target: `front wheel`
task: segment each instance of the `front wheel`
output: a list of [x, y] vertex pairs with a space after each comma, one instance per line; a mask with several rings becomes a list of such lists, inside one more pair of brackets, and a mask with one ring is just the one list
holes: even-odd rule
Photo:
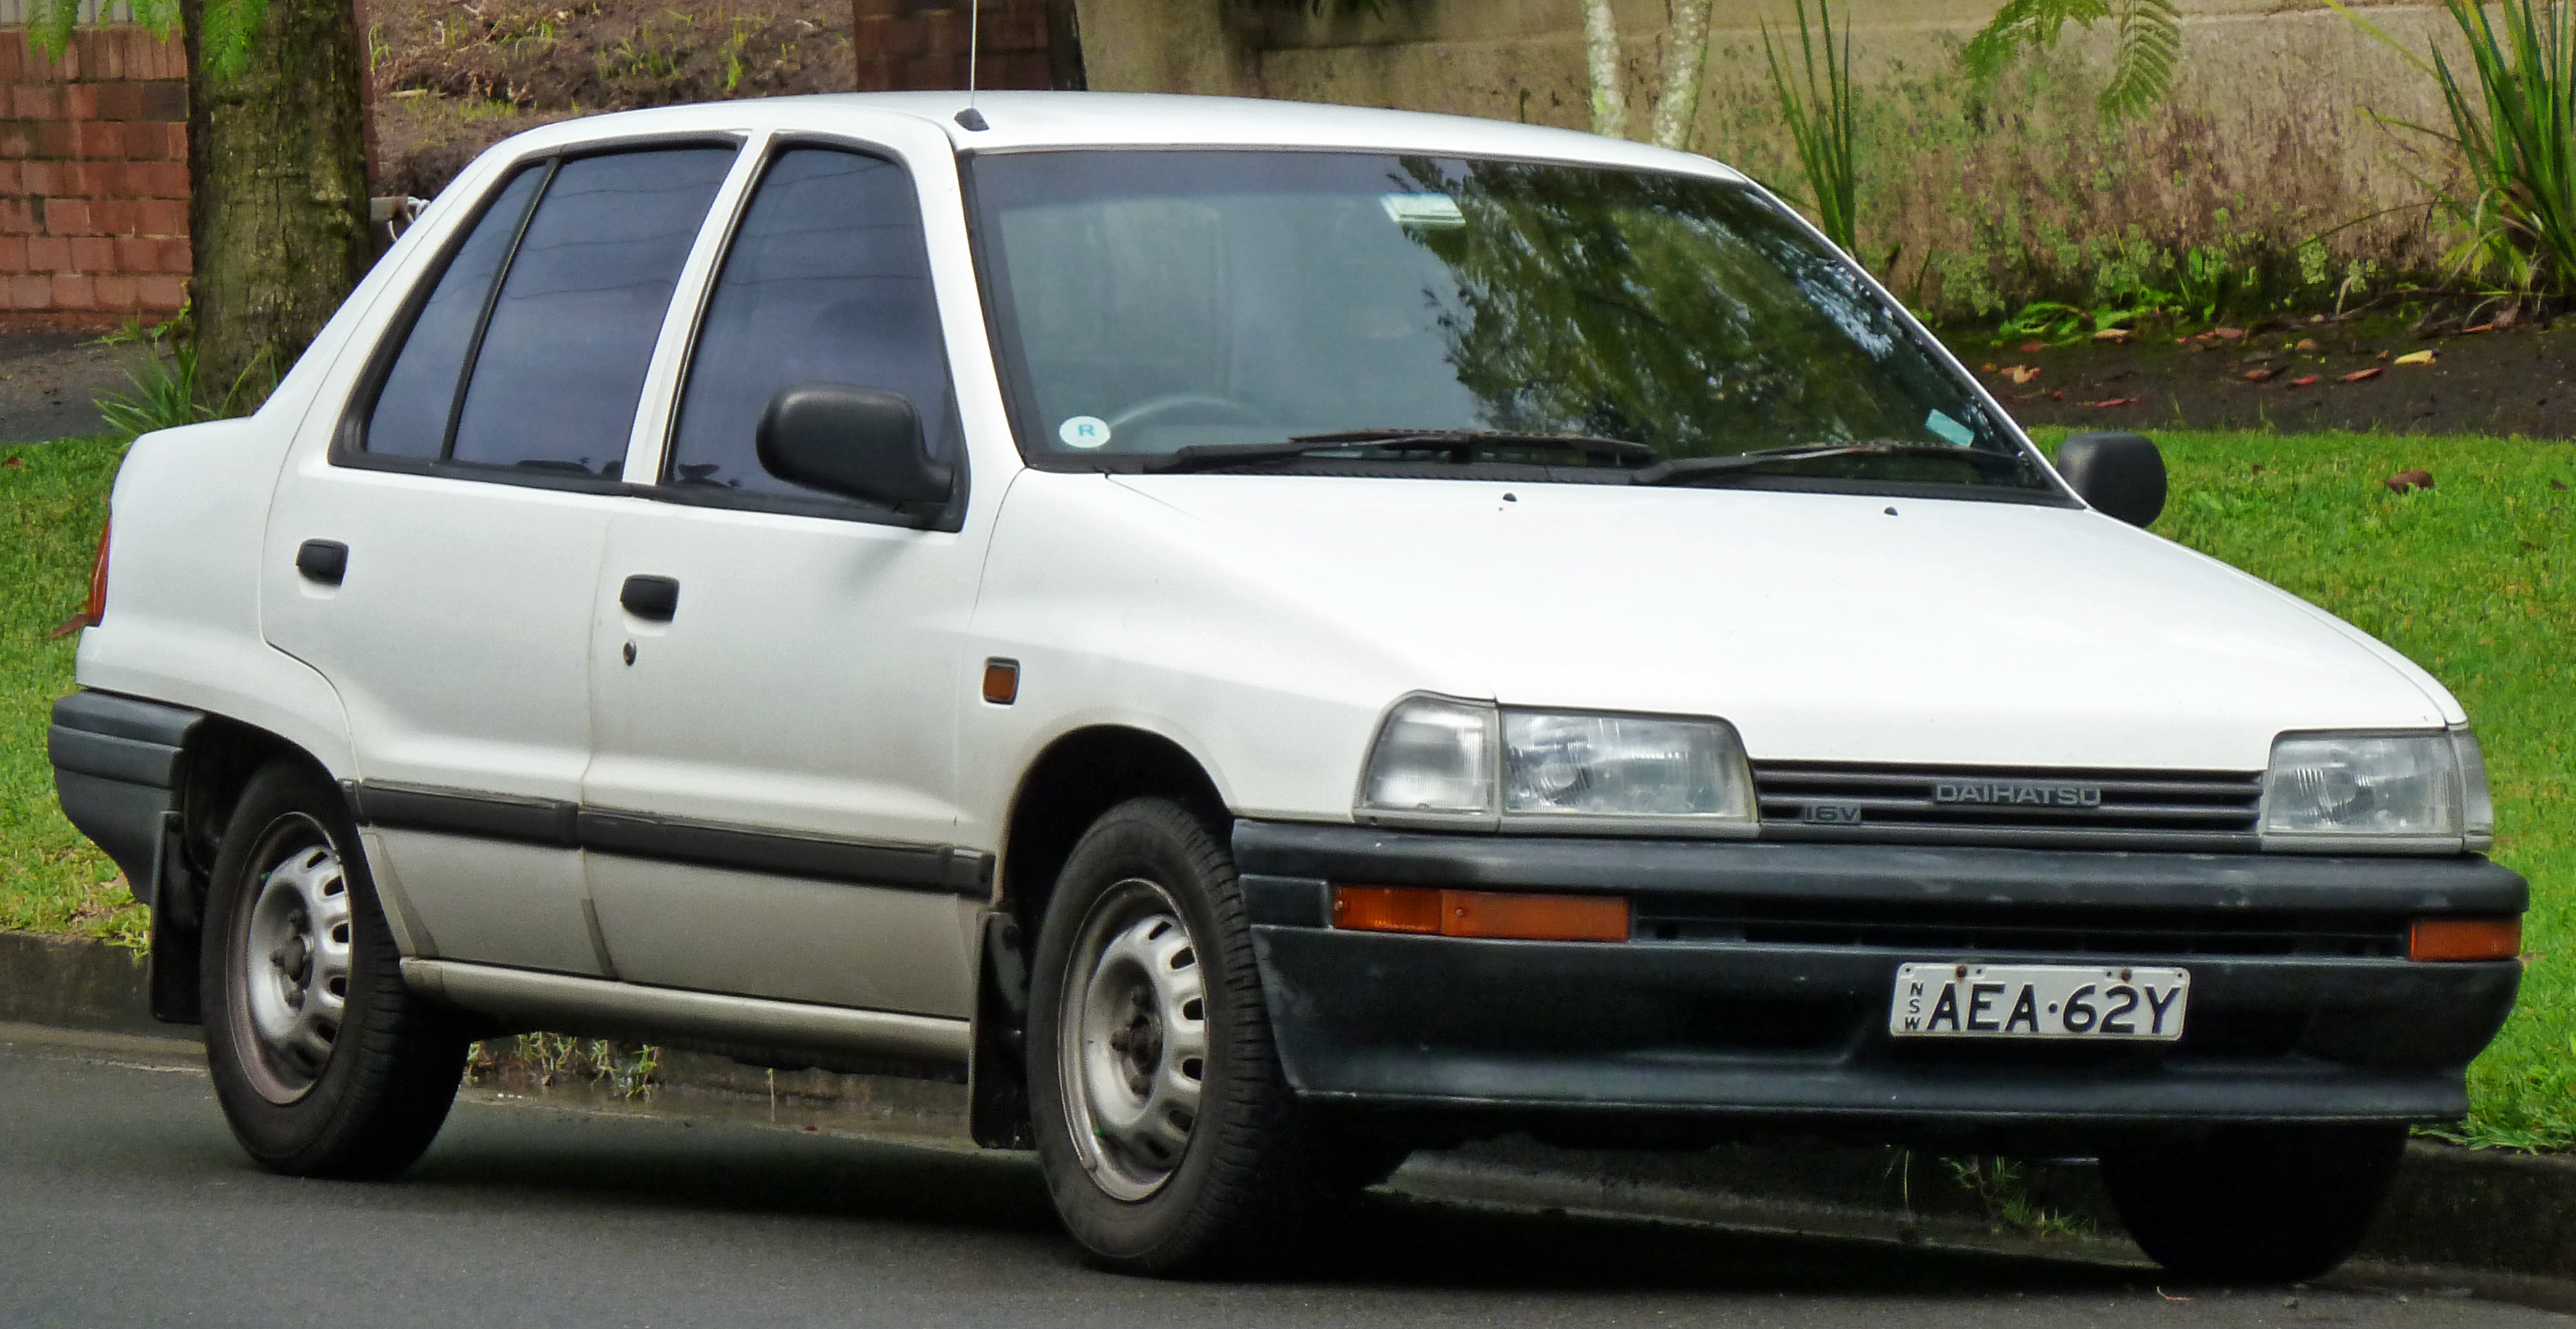
[[2105, 1185], [2131, 1235], [2150, 1257], [2181, 1276], [2224, 1282], [2288, 1282], [2321, 1275], [2356, 1252], [2396, 1175], [2408, 1134], [2402, 1125], [2218, 1127], [2203, 1134], [2134, 1140], [2102, 1152]]
[[221, 841], [202, 932], [201, 999], [212, 1083], [238, 1142], [265, 1169], [296, 1176], [369, 1177], [400, 1172], [424, 1152], [452, 1105], [468, 1044], [450, 1017], [407, 991], [399, 972], [399, 954], [367, 873], [354, 826], [337, 791], [312, 772], [283, 762], [260, 770], [246, 786]]
[[1230, 852], [1203, 822], [1172, 801], [1144, 797], [1103, 814], [1075, 846], [1046, 911], [1036, 955], [1027, 1046], [1031, 1109], [1042, 1167], [1053, 1200], [1069, 1231], [1099, 1265], [1127, 1272], [1179, 1277], [1241, 1268], [1291, 1250], [1328, 1187], [1318, 1182], [1317, 1133], [1296, 1104], [1276, 1058]]

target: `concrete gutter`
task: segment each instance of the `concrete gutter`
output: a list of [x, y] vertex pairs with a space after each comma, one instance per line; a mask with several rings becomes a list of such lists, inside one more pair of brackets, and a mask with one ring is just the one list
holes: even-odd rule
[[[1509, 1137], [1416, 1156], [1389, 1184], [1401, 1194], [1442, 1202], [1950, 1247], [2153, 1268], [2126, 1238], [2090, 1163], [2029, 1164], [2005, 1190], [1962, 1184], [1950, 1161], [1917, 1151], [1803, 1140], [1765, 1140], [1688, 1153], [1563, 1150]], [[2480, 1296], [2576, 1313], [2576, 1158], [2521, 1155], [2416, 1142], [2361, 1256], [2336, 1274], [2335, 1282], [2379, 1286], [2465, 1288]], [[690, 1099], [768, 1098], [774, 1112], [862, 1131], [964, 1144], [967, 1095], [962, 1085], [811, 1071], [773, 1072], [704, 1054], [669, 1051], [656, 1075], [658, 1107], [686, 1111]], [[155, 1023], [145, 1007], [141, 958], [105, 944], [0, 932], [0, 1023], [88, 1031], [181, 1049], [197, 1030]], [[2015, 1224], [1996, 1211], [2006, 1191], [2051, 1220], [2041, 1225]]]

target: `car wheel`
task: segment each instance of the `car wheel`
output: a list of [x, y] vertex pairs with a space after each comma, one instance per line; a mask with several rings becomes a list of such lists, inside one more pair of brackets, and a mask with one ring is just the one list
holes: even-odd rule
[[1063, 1223], [1097, 1264], [1125, 1272], [1177, 1277], [1240, 1270], [1291, 1252], [1330, 1186], [1316, 1160], [1318, 1135], [1293, 1100], [1274, 1051], [1230, 852], [1214, 832], [1176, 802], [1148, 797], [1117, 806], [1093, 824], [1070, 856], [1047, 909], [1034, 968], [1027, 1050], [1031, 1109], [1044, 1176]]
[[2318, 1276], [2340, 1264], [2358, 1248], [2396, 1174], [2408, 1133], [2402, 1125], [2222, 1127], [2197, 1136], [2156, 1137], [2104, 1149], [2101, 1171], [2115, 1206], [2139, 1246], [2161, 1265], [2186, 1277], [2222, 1282], [2287, 1282]]
[[399, 974], [399, 956], [366, 870], [356, 831], [337, 790], [301, 766], [280, 763], [261, 769], [247, 784], [221, 841], [202, 934], [201, 984], [208, 1060], [214, 1087], [236, 1139], [263, 1168], [296, 1176], [371, 1177], [396, 1173], [419, 1158], [445, 1120], [461, 1076], [467, 1041], [450, 1015], [410, 993]]

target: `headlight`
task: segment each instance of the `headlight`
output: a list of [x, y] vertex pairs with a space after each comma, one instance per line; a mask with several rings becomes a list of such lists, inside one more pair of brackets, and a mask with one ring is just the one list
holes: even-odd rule
[[1398, 703], [1382, 726], [1363, 778], [1356, 813], [1361, 821], [1537, 830], [1750, 835], [1756, 820], [1751, 780], [1739, 738], [1729, 724], [1716, 719], [1524, 711], [1418, 695]]
[[2465, 730], [2393, 734], [2284, 734], [2275, 740], [2263, 788], [2261, 830], [2267, 848], [2318, 851], [2376, 848], [2433, 851], [2486, 848], [2492, 839], [2492, 818], [2482, 760], [2474, 737]]

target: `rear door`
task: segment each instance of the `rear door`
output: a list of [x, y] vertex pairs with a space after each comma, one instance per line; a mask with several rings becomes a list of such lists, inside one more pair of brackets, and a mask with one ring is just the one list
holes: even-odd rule
[[571, 816], [589, 753], [591, 603], [611, 515], [624, 499], [623, 467], [655, 338], [688, 253], [739, 150], [724, 139], [541, 156], [520, 164], [494, 186], [392, 322], [351, 398], [328, 449], [307, 449], [281, 476], [266, 537], [262, 615], [268, 641], [319, 669], [335, 686], [348, 714], [372, 848], [416, 948], [428, 954], [574, 973], [605, 973]]
[[[581, 813], [600, 923], [623, 977], [637, 982], [956, 1018], [971, 1012], [975, 910], [988, 893], [985, 856], [956, 849], [955, 723], [980, 674], [963, 640], [987, 528], [967, 520], [971, 484], [925, 238], [924, 202], [904, 153], [883, 141], [787, 136], [769, 142], [692, 334], [657, 485], [611, 520], [597, 594], [592, 689], [595, 746]], [[774, 392], [815, 381], [897, 391], [914, 402], [932, 455], [955, 468], [960, 484], [945, 508], [899, 511], [809, 490], [766, 472], [755, 452], [756, 427]], [[944, 135], [889, 117], [888, 133], [955, 186]]]

